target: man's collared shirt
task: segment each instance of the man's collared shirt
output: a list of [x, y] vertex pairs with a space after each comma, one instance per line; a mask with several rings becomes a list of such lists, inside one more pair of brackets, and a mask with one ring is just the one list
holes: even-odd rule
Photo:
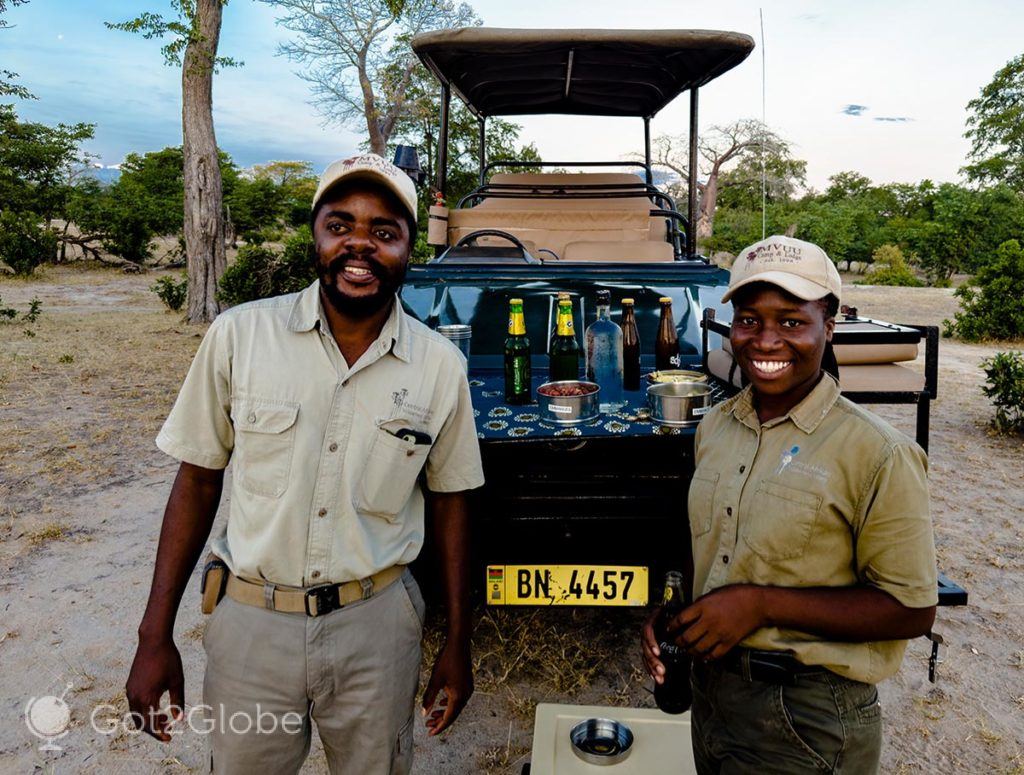
[[[696, 597], [726, 585], [740, 583], [797, 588], [869, 585], [887, 592], [906, 607], [921, 608], [937, 604], [936, 566], [926, 478], [927, 460], [921, 448], [880, 419], [842, 397], [835, 381], [825, 374], [809, 395], [786, 415], [760, 424], [749, 387], [708, 414], [697, 428], [696, 469], [688, 499], [695, 571], [694, 592]], [[764, 627], [751, 634], [740, 644], [750, 648], [792, 652], [803, 664], [820, 665], [846, 677], [874, 683], [896, 673], [907, 641], [852, 643], [829, 642], [808, 633]]]
[[219, 315], [203, 339], [174, 406], [157, 439], [159, 448], [181, 461], [216, 470], [232, 462], [231, 502], [226, 531], [214, 540], [213, 549], [239, 577], [299, 587], [364, 578], [393, 565], [409, 563], [418, 555], [424, 540], [424, 499], [417, 480], [422, 470], [429, 490], [454, 493], [483, 485], [481, 461], [463, 356], [452, 344], [404, 312], [397, 298], [379, 337], [353, 365], [346, 364], [323, 314], [318, 282], [301, 292], [241, 305]]

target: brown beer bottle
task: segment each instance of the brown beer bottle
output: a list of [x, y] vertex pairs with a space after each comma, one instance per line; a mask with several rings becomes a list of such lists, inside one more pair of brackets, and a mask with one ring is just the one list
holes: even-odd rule
[[661, 315], [655, 349], [656, 369], [660, 371], [665, 370], [678, 369], [681, 361], [678, 344], [678, 336], [675, 326], [672, 311], [672, 298], [662, 296], [659, 300], [661, 307]]
[[634, 300], [630, 298], [623, 298], [622, 303], [623, 310], [622, 317], [623, 349], [623, 388], [628, 391], [640, 390], [640, 340], [634, 312]]
[[660, 653], [659, 658], [665, 668], [664, 681], [660, 684], [655, 683], [654, 694], [656, 704], [664, 713], [681, 714], [690, 708], [692, 701], [690, 678], [691, 657], [669, 636], [667, 628], [672, 619], [684, 609], [686, 597], [683, 576], [679, 571], [668, 571], [666, 574], [662, 608], [654, 626], [654, 632]]

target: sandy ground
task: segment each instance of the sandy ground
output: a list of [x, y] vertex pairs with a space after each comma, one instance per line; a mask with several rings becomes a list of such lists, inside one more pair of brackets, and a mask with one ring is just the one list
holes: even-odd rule
[[[24, 309], [32, 297], [41, 299], [43, 312], [36, 324], [0, 324], [0, 729], [0, 772], [204, 772], [208, 761], [203, 736], [188, 731], [165, 747], [108, 721], [127, 710], [122, 692], [148, 587], [161, 515], [175, 467], [152, 443], [202, 334], [162, 308], [148, 287], [158, 275], [127, 276], [111, 270], [50, 269], [29, 281], [0, 279], [2, 303]], [[970, 606], [940, 611], [936, 629], [947, 640], [937, 685], [926, 682], [927, 643], [912, 643], [900, 675], [881, 686], [887, 732], [882, 764], [885, 772], [1024, 772], [1024, 439], [993, 436], [985, 426], [992, 410], [980, 390], [980, 360], [1004, 347], [941, 341], [940, 397], [933, 407], [930, 476], [940, 567], [970, 590]], [[518, 772], [529, 756], [534, 705], [542, 701], [651, 706], [648, 684], [641, 673], [635, 633], [642, 611], [480, 611], [474, 640], [478, 690], [457, 726], [439, 741], [417, 732], [416, 773]], [[951, 292], [934, 289], [849, 288], [843, 299], [867, 315], [899, 322], [938, 323], [957, 308]], [[179, 614], [177, 640], [185, 663], [187, 703], [200, 702], [203, 661], [196, 577]], [[43, 752], [23, 721], [27, 702], [46, 695], [63, 695], [71, 711], [71, 725], [57, 752]], [[909, 434], [913, 432], [912, 408], [887, 406], [877, 410]], [[316, 746], [304, 772], [325, 772], [322, 754]], [[426, 651], [436, 648], [437, 630], [429, 630]]]

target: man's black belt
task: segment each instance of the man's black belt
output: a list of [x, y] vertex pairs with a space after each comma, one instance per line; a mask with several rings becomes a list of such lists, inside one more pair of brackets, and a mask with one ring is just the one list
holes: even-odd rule
[[755, 650], [743, 648], [734, 648], [719, 660], [709, 663], [708, 667], [717, 667], [737, 675], [748, 681], [760, 681], [774, 684], [790, 686], [794, 685], [796, 677], [802, 674], [824, 672], [825, 668], [818, 666], [809, 666], [803, 664], [790, 654], [782, 652]]

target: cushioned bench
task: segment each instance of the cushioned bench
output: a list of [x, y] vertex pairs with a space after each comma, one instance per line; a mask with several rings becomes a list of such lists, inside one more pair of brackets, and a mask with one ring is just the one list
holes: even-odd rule
[[[508, 232], [535, 247], [534, 255], [545, 260], [657, 262], [673, 260], [674, 256], [664, 216], [651, 216], [650, 211], [662, 207], [644, 195], [645, 185], [638, 175], [624, 173], [505, 173], [492, 176], [487, 195], [474, 207], [450, 210], [447, 214], [447, 245], [453, 245], [472, 232], [484, 229], [495, 229]], [[603, 199], [585, 196], [556, 198], [554, 194], [565, 193], [565, 186], [588, 185], [587, 193], [613, 194]], [[484, 238], [480, 245], [498, 245], [494, 238]], [[624, 186], [631, 186], [629, 197]]]

